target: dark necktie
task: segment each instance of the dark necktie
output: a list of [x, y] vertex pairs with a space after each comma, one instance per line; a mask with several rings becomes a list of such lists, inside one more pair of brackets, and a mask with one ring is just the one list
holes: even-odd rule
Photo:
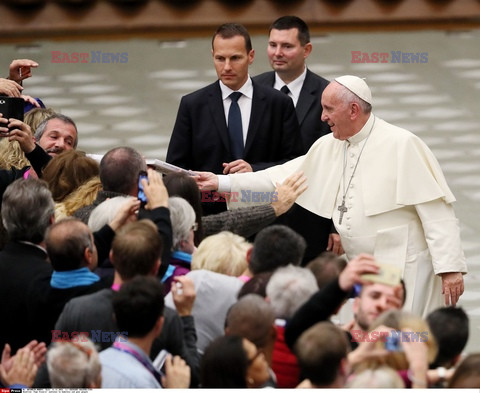
[[285, 85], [279, 90], [282, 92], [288, 95], [290, 92], [289, 87], [288, 89], [287, 85]]
[[231, 100], [231, 104], [229, 109], [228, 118], [228, 126], [230, 141], [230, 146], [233, 159], [239, 159], [243, 158], [244, 150], [242, 124], [241, 112], [238, 104], [238, 100], [243, 93], [237, 92], [232, 92], [229, 97]]

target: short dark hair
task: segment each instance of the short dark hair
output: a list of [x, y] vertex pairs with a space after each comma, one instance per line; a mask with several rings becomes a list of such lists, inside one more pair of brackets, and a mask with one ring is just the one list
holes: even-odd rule
[[308, 263], [306, 267], [312, 272], [316, 279], [319, 289], [321, 289], [324, 287], [334, 279], [337, 278], [346, 266], [347, 262], [341, 257], [332, 252], [325, 251], [315, 258]]
[[246, 338], [257, 346], [257, 348], [265, 348], [269, 342], [270, 333], [275, 320], [275, 314], [273, 308], [265, 299], [258, 295], [254, 294], [250, 294], [243, 297], [230, 307], [227, 313], [225, 323], [230, 335], [239, 335]]
[[118, 147], [108, 151], [103, 157], [100, 163], [100, 178], [104, 191], [110, 191], [122, 194], [129, 195], [133, 189], [137, 186], [140, 171], [146, 170], [146, 164], [144, 159], [138, 151], [130, 147]]
[[433, 334], [437, 342], [438, 348], [438, 353], [432, 365], [433, 368], [442, 366], [447, 367], [453, 366], [452, 362], [457, 355], [461, 354], [467, 343], [469, 335], [469, 319], [463, 308], [447, 307], [441, 307], [431, 312], [426, 319]]
[[309, 379], [314, 384], [318, 386], [327, 386], [334, 382], [337, 376], [342, 359], [346, 358], [350, 348], [345, 332], [330, 322], [321, 322], [312, 326], [302, 334], [295, 344], [294, 349], [303, 376]]
[[253, 49], [250, 36], [247, 30], [243, 25], [235, 23], [225, 23], [218, 27], [214, 34], [212, 38], [212, 49], [214, 49], [214, 41], [217, 35], [224, 39], [228, 39], [237, 36], [242, 36], [245, 41], [245, 45], [247, 53], [248, 53]]
[[114, 313], [119, 331], [128, 332], [128, 337], [141, 338], [147, 335], [154, 327], [158, 319], [163, 315], [164, 307], [164, 297], [162, 284], [155, 277], [147, 276], [138, 276], [122, 285], [119, 291], [114, 293], [112, 301]]
[[46, 230], [51, 224], [51, 219], [55, 212], [53, 199], [46, 182], [38, 179], [29, 178], [27, 179], [19, 179], [8, 186], [3, 196], [2, 209], [2, 221], [10, 240], [15, 241], [27, 241], [36, 244], [43, 242]]
[[93, 250], [93, 244], [90, 232], [87, 226], [80, 220], [75, 218], [68, 218], [55, 223], [48, 228], [45, 238], [47, 252], [51, 262], [52, 266], [55, 271], [68, 271], [78, 269], [84, 266], [84, 257], [86, 248]]
[[152, 270], [162, 254], [163, 248], [163, 243], [156, 227], [150, 220], [142, 220], [129, 223], [122, 227], [116, 234], [112, 244], [112, 258], [115, 269], [123, 280], [127, 280], [139, 275], [148, 275]]
[[246, 382], [248, 366], [248, 356], [243, 346], [243, 338], [233, 335], [231, 336], [221, 336], [212, 341], [205, 351], [200, 364], [200, 384], [202, 388], [247, 388]]
[[249, 267], [252, 273], [256, 274], [267, 271], [272, 271], [281, 266], [285, 266], [289, 264], [299, 265], [303, 257], [306, 247], [306, 243], [302, 236], [287, 226], [281, 225], [273, 225], [263, 229], [257, 234], [252, 251]]
[[283, 16], [274, 21], [271, 25], [269, 29], [269, 34], [272, 29], [281, 30], [287, 30], [295, 28], [299, 29], [298, 30], [298, 35], [297, 37], [302, 46], [303, 46], [310, 42], [310, 34], [308, 26], [302, 19], [296, 16]]

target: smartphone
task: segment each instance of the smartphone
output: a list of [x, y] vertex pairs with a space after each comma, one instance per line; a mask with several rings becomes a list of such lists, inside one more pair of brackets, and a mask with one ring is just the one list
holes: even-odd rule
[[[0, 112], [4, 118], [8, 119], [13, 118], [23, 121], [24, 119], [24, 108], [25, 102], [22, 98], [12, 97], [0, 96]], [[8, 124], [1, 123], [1, 127], [8, 127]]]
[[402, 351], [402, 348], [400, 340], [400, 332], [396, 332], [386, 337], [385, 346], [386, 351], [395, 352]]
[[147, 202], [147, 198], [145, 194], [142, 182], [142, 179], [146, 179], [148, 183], [148, 177], [146, 172], [145, 171], [141, 171], [139, 174], [138, 185], [138, 194], [137, 196], [139, 200], [140, 200], [142, 204], [146, 204]]
[[164, 349], [162, 349], [156, 357], [153, 362], [154, 367], [160, 374], [165, 375], [165, 364], [166, 358], [170, 353]]

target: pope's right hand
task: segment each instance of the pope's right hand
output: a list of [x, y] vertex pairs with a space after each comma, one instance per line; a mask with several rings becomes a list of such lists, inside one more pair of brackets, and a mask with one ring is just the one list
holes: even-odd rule
[[194, 171], [195, 175], [193, 177], [196, 182], [198, 187], [199, 187], [200, 191], [217, 191], [218, 189], [219, 184], [218, 180], [218, 176], [211, 172], [204, 172]]

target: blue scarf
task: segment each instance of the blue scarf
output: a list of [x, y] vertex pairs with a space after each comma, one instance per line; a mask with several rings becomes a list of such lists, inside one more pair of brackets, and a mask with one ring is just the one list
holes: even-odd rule
[[[174, 251], [171, 255], [171, 259], [175, 259], [183, 261], [189, 263], [191, 263], [192, 259], [192, 254], [189, 254], [182, 251]], [[174, 273], [176, 267], [174, 264], [170, 264], [167, 269], [167, 270], [162, 278], [162, 283], [166, 282]]]
[[53, 271], [51, 279], [50, 284], [52, 288], [61, 289], [66, 289], [81, 286], [85, 286], [90, 285], [99, 281], [100, 279], [97, 275], [93, 273], [86, 267], [78, 269], [67, 271]]

